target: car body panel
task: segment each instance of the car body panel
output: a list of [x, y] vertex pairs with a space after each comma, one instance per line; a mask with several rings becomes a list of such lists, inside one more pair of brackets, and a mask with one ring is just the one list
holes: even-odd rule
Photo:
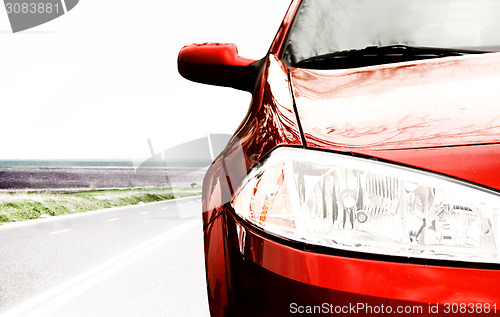
[[280, 145], [297, 146], [303, 146], [293, 105], [293, 100], [290, 94], [286, 66], [272, 54], [265, 61], [260, 82], [256, 87], [249, 111], [225, 149], [209, 168], [204, 179], [204, 190], [203, 195], [205, 218], [207, 224], [219, 213], [211, 214], [217, 207], [229, 202], [234, 191], [246, 175], [248, 170], [267, 154]]
[[314, 70], [291, 68], [291, 75], [299, 117], [309, 147], [346, 151], [352, 151], [424, 148], [462, 145], [500, 143], [500, 89], [500, 53], [485, 54], [442, 58], [341, 70]]
[[442, 147], [432, 148], [401, 150], [371, 150], [362, 151], [363, 154], [373, 158], [379, 158], [399, 164], [403, 164], [414, 167], [454, 177], [497, 190], [500, 190], [500, 179], [498, 172], [500, 169], [500, 144], [485, 144], [483, 145]]
[[233, 189], [237, 188], [241, 181], [246, 176], [247, 171], [275, 148], [282, 145], [303, 147], [303, 145], [291, 94], [286, 65], [274, 55], [270, 55], [266, 60], [261, 79], [254, 92], [250, 108], [244, 120], [237, 130], [234, 137], [229, 143], [223, 155], [227, 174]]
[[[465, 109], [466, 115], [482, 109], [480, 117], [493, 118], [479, 122], [485, 127], [480, 134], [457, 127], [451, 119], [425, 122], [422, 118], [439, 115], [426, 108], [416, 108], [413, 120], [421, 120], [421, 125], [410, 125], [405, 133], [418, 133], [430, 127], [441, 130], [429, 139], [437, 142], [423, 143], [419, 138], [394, 140], [384, 128], [374, 129], [372, 133], [358, 133], [351, 127], [350, 134], [340, 129], [333, 130], [347, 137], [343, 144], [334, 140], [343, 140], [335, 133], [325, 133], [330, 126], [314, 125], [312, 114], [318, 111], [317, 100], [326, 100], [320, 115], [315, 117], [320, 122], [328, 122], [337, 115], [342, 115], [345, 123], [357, 119], [357, 112], [342, 108], [342, 114], [329, 101], [342, 97], [349, 99], [350, 93], [344, 91], [322, 95], [315, 87], [336, 86], [336, 81], [327, 75], [319, 78], [318, 71], [304, 70], [291, 70], [295, 94], [291, 95], [288, 67], [275, 56], [271, 54], [266, 60], [260, 83], [256, 88], [249, 112], [225, 150], [208, 170], [205, 178], [204, 193], [205, 246], [208, 289], [212, 316], [231, 316], [231, 312], [240, 311], [246, 296], [252, 297], [267, 293], [269, 285], [253, 280], [253, 286], [240, 285], [240, 265], [261, 267], [264, 275], [279, 277], [286, 285], [296, 283], [313, 292], [302, 299], [315, 303], [314, 294], [321, 294], [335, 303], [341, 303], [347, 299], [364, 300], [373, 304], [388, 303], [441, 304], [474, 299], [474, 303], [495, 303], [500, 301], [500, 292], [495, 290], [496, 281], [500, 280], [500, 270], [426, 265], [398, 261], [360, 258], [305, 250], [288, 245], [278, 238], [264, 236], [238, 220], [229, 204], [232, 196], [249, 170], [274, 149], [280, 146], [303, 147], [299, 122], [294, 110], [295, 101], [308, 148], [313, 148], [369, 156], [449, 175], [498, 189], [497, 171], [500, 163], [495, 159], [500, 150], [499, 144], [474, 145], [474, 142], [496, 142], [499, 137], [489, 130], [498, 129], [493, 114], [498, 111], [491, 105], [496, 101], [483, 97], [480, 92], [487, 93], [491, 97], [490, 87], [473, 91], [476, 108]], [[421, 77], [411, 63], [370, 68], [389, 70], [403, 66], [412, 76]], [[436, 61], [417, 62], [422, 67], [441, 73], [444, 66]], [[486, 67], [481, 58], [452, 58], [451, 63], [461, 64], [465, 60]], [[380, 112], [391, 113], [385, 106], [395, 109], [397, 101], [389, 105], [378, 104]], [[446, 106], [464, 116], [463, 125], [467, 122], [462, 108], [457, 108], [451, 103]], [[376, 114], [366, 119], [367, 123], [382, 124], [374, 119], [385, 117]], [[439, 143], [438, 135], [448, 135], [447, 143]], [[498, 54], [487, 55], [489, 61], [500, 59]], [[397, 81], [389, 83], [385, 91], [390, 91]], [[384, 85], [383, 80], [377, 79], [372, 84]], [[358, 88], [358, 83], [351, 87], [355, 92]], [[480, 102], [491, 102], [483, 108]], [[392, 81], [392, 75], [386, 79]], [[409, 89], [416, 89], [410, 84]]]
[[207, 292], [211, 314], [213, 316], [223, 316], [228, 307], [232, 305], [229, 301], [230, 290], [228, 288], [228, 279], [230, 266], [227, 266], [227, 249], [226, 244], [227, 240], [225, 234], [225, 223], [220, 216], [215, 218], [205, 227], [204, 232], [205, 237], [204, 242], [206, 273]]
[[284, 49], [285, 42], [290, 29], [292, 26], [294, 18], [302, 0], [293, 0], [290, 5], [277, 33], [270, 48], [269, 53], [274, 55], [279, 56]]
[[493, 303], [500, 302], [500, 289], [496, 287], [500, 274], [499, 270], [416, 264], [407, 259], [392, 259], [388, 256], [385, 260], [369, 259], [360, 257], [354, 253], [347, 255], [337, 255], [319, 252], [313, 249], [309, 250], [300, 249], [300, 245], [292, 246], [279, 238], [271, 239], [251, 228], [230, 213], [227, 221], [229, 240], [234, 248], [240, 251], [244, 258], [278, 275], [309, 285], [349, 293], [375, 297], [390, 298], [395, 300], [439, 304], [454, 302], [465, 302], [472, 297], [478, 302], [486, 302]]
[[[500, 291], [496, 285], [500, 279], [498, 267], [474, 266], [445, 261], [428, 263], [401, 258], [339, 252], [291, 242], [264, 232], [240, 219], [232, 208], [230, 202], [248, 172], [277, 147], [286, 146], [315, 149], [382, 160], [443, 174], [499, 190], [500, 146], [500, 54], [495, 53], [470, 56], [449, 57], [340, 70], [317, 70], [292, 68], [279, 59], [300, 0], [292, 3], [267, 56], [262, 61], [261, 72], [256, 83], [249, 111], [226, 148], [206, 172], [203, 189], [203, 215], [208, 294], [212, 316], [275, 316], [290, 315], [288, 305], [294, 300], [313, 305], [325, 302], [341, 305], [362, 302], [378, 305], [442, 304], [449, 303], [500, 303]], [[418, 316], [437, 316], [427, 310]]]
[[291, 69], [291, 75], [300, 122], [304, 131], [307, 147], [362, 154], [424, 169], [463, 179], [492, 188], [500, 189], [500, 180], [495, 173], [500, 166], [500, 161], [496, 158], [500, 151], [500, 91], [494, 87], [500, 86], [500, 53], [444, 58], [375, 66], [344, 70], [323, 70]]

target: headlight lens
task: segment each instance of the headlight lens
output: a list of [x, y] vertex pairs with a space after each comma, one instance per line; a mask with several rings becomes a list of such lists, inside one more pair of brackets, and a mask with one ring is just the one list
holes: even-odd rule
[[499, 250], [499, 219], [500, 197], [497, 193], [453, 179], [423, 171], [350, 156], [301, 149], [281, 148], [274, 151], [264, 162], [249, 173], [232, 201], [233, 208], [240, 217], [270, 233], [301, 242], [346, 250], [387, 255], [475, 262], [500, 263]]

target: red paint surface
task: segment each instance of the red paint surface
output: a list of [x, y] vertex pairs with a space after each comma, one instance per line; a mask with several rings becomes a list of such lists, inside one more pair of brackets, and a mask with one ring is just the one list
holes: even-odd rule
[[[202, 44], [193, 44], [183, 47], [179, 53], [179, 65], [182, 65], [186, 63], [221, 65], [240, 66], [247, 66], [256, 61], [254, 60], [243, 58], [238, 55], [237, 46], [231, 43], [206, 43]], [[178, 70], [182, 73], [182, 68]]]
[[499, 175], [500, 167], [500, 144], [493, 144], [489, 145], [465, 146], [403, 150], [394, 151], [390, 150], [370, 151], [359, 151], [363, 154], [411, 166], [436, 172], [469, 181], [478, 184], [500, 190], [500, 179]]
[[308, 146], [326, 149], [345, 151], [388, 150], [493, 143], [500, 143], [500, 90], [495, 87], [500, 86], [500, 53], [442, 58], [341, 70], [317, 70], [291, 69], [292, 80], [299, 115]]
[[[242, 226], [246, 228], [243, 257], [276, 274], [305, 284], [349, 293], [386, 298], [402, 301], [443, 304], [453, 302], [457, 303], [473, 301], [477, 303], [500, 303], [500, 290], [497, 286], [500, 276], [500, 271], [496, 270], [477, 269], [398, 263], [387, 261], [368, 260], [303, 251], [266, 238], [252, 230], [244, 224], [233, 218], [228, 223], [228, 230], [232, 231], [231, 226]], [[231, 243], [236, 247], [242, 243], [232, 236]], [[228, 217], [234, 217], [228, 212]]]
[[293, 100], [290, 94], [286, 66], [273, 55], [269, 55], [266, 61], [260, 83], [256, 89], [247, 115], [237, 130], [233, 139], [226, 148], [224, 156], [224, 164], [233, 189], [237, 188], [249, 169], [255, 165], [262, 158], [278, 146], [283, 145], [302, 146], [299, 128], [293, 106]]
[[205, 229], [205, 257], [207, 286], [209, 303], [210, 309], [212, 316], [223, 316], [225, 311], [229, 305], [229, 293], [227, 280], [226, 253], [226, 249], [225, 245], [226, 241], [224, 234], [223, 223], [221, 220], [222, 216], [214, 219]]
[[279, 56], [284, 49], [284, 44], [286, 40], [286, 37], [292, 25], [293, 20], [302, 0], [293, 0], [291, 3], [289, 8], [276, 35], [270, 49], [270, 53]]
[[[204, 182], [203, 197], [205, 248], [208, 291], [212, 316], [284, 316], [278, 308], [291, 298], [301, 299], [305, 304], [325, 300], [340, 303], [363, 301], [374, 303], [495, 303], [500, 306], [500, 270], [413, 264], [328, 254], [321, 251], [314, 252], [287, 245], [281, 240], [262, 235], [248, 225], [234, 218], [229, 202], [232, 195], [250, 169], [275, 148], [283, 145], [361, 154], [448, 175], [500, 190], [500, 89], [500, 54], [443, 58], [342, 70], [320, 70], [290, 69], [290, 83], [287, 66], [278, 60], [300, 1], [293, 1], [265, 60], [261, 77], [257, 84], [248, 113], [223, 153], [208, 170]], [[246, 66], [249, 60], [226, 60], [220, 50], [228, 50], [230, 56], [235, 56], [232, 46], [213, 48], [217, 54], [198, 57], [207, 63], [231, 63]]]
[[496, 89], [500, 84], [500, 53], [444, 58], [343, 70], [316, 70], [292, 69], [292, 79], [299, 116], [308, 147], [335, 151], [359, 153], [456, 177], [500, 190], [500, 158], [500, 90]]

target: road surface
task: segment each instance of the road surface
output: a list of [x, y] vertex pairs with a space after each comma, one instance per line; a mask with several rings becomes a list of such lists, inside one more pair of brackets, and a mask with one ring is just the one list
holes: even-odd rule
[[209, 316], [204, 272], [201, 211], [201, 200], [197, 197], [117, 208], [0, 226], [0, 317], [21, 316], [69, 316], [73, 317], [84, 316], [135, 316], [186, 316], [205, 317]]

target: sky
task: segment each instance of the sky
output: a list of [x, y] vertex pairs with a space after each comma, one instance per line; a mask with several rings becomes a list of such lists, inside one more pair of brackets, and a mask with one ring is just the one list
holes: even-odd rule
[[288, 7], [290, 0], [265, 1], [217, 0], [208, 1], [194, 0], [80, 0], [79, 4], [65, 15], [38, 27], [15, 34], [11, 32], [6, 11], [0, 7], [0, 41], [2, 49], [0, 55], [0, 159], [147, 159], [150, 155], [149, 138], [156, 153], [179, 144], [205, 136], [209, 133], [233, 133], [248, 110], [251, 94], [228, 88], [208, 86], [189, 82], [177, 74], [177, 53], [184, 45], [192, 43], [221, 42], [237, 44], [241, 56], [258, 59], [265, 55]]

